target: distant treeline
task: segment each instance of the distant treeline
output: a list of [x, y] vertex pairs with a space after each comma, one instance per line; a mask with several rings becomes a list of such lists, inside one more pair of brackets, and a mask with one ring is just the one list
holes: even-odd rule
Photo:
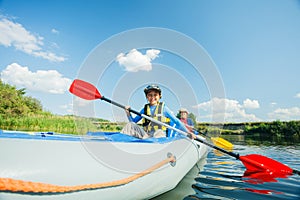
[[271, 137], [276, 138], [291, 139], [300, 140], [300, 121], [281, 121], [277, 120], [272, 122], [262, 122], [230, 123], [221, 124], [211, 123], [198, 123], [197, 126], [198, 130], [212, 135], [216, 134], [229, 135], [241, 135], [265, 138]]
[[268, 122], [262, 122], [258, 124], [253, 126], [249, 125], [245, 126], [244, 134], [247, 135], [255, 134], [256, 133], [260, 133], [260, 135], [265, 135], [265, 136], [269, 135], [278, 136], [284, 136], [288, 137], [295, 136], [300, 136], [300, 121], [280, 121], [276, 120], [278, 121]]

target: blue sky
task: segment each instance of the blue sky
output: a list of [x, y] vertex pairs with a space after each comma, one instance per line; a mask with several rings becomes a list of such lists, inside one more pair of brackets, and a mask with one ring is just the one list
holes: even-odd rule
[[126, 120], [124, 112], [104, 102], [86, 102], [78, 100], [67, 91], [72, 80], [79, 77], [96, 85], [102, 94], [125, 105], [129, 104], [136, 110], [141, 109], [146, 101], [142, 89], [149, 83], [158, 83], [163, 89], [163, 99], [175, 114], [180, 107], [184, 107], [197, 116], [197, 120], [206, 122], [217, 121], [240, 122], [249, 121], [300, 120], [300, 58], [300, 0], [250, 0], [240, 1], [236, 0], [160, 1], [106, 1], [102, 0], [44, 1], [0, 0], [0, 71], [2, 81], [15, 85], [19, 88], [26, 88], [27, 94], [40, 100], [46, 109], [57, 114], [73, 114], [92, 115], [114, 121]]

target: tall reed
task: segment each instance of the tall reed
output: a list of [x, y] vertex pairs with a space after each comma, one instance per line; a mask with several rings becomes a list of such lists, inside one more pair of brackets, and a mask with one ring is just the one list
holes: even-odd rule
[[84, 134], [89, 131], [97, 131], [97, 128], [90, 119], [86, 118], [82, 118], [71, 116], [44, 115], [29, 115], [31, 116], [17, 117], [6, 117], [0, 116], [0, 129], [9, 130], [29, 131], [44, 132], [55, 132], [59, 133], [80, 134]]

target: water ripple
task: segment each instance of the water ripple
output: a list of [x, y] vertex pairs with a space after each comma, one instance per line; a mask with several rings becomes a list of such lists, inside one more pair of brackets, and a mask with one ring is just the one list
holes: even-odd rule
[[[207, 163], [196, 179], [195, 177], [196, 183], [192, 186], [196, 193], [195, 195], [189, 195], [184, 199], [264, 199], [300, 199], [300, 176], [296, 174], [283, 178], [269, 177], [271, 178], [261, 178], [245, 177], [244, 174], [245, 168], [241, 162], [224, 155], [217, 154], [213, 151], [208, 154]], [[299, 158], [300, 152], [299, 148], [290, 147], [266, 146], [257, 146], [245, 147], [237, 146], [235, 150], [237, 150], [243, 155], [252, 154], [252, 153], [264, 155], [283, 163], [295, 169], [299, 169]]]
[[[164, 199], [179, 199], [192, 200], [196, 199], [207, 200], [217, 199], [232, 200], [256, 199], [265, 200], [281, 199], [296, 200], [300, 199], [300, 175], [295, 174], [282, 178], [270, 177], [263, 174], [254, 174], [257, 176], [244, 176], [245, 168], [241, 161], [235, 159], [227, 155], [222, 154], [212, 150], [208, 155], [207, 159], [191, 170], [191, 171], [175, 189], [160, 196], [153, 199], [157, 200]], [[235, 146], [234, 152], [241, 155], [258, 154], [266, 156], [285, 164], [294, 169], [300, 170], [300, 145], [290, 146], [268, 146], [260, 145], [256, 146], [236, 145]]]

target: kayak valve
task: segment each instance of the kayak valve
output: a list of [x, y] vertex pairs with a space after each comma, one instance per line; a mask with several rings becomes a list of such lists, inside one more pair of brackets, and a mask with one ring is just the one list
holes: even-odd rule
[[170, 159], [170, 164], [173, 168], [176, 164], [176, 158], [173, 154], [169, 152], [167, 155], [167, 157], [172, 159], [171, 161]]

